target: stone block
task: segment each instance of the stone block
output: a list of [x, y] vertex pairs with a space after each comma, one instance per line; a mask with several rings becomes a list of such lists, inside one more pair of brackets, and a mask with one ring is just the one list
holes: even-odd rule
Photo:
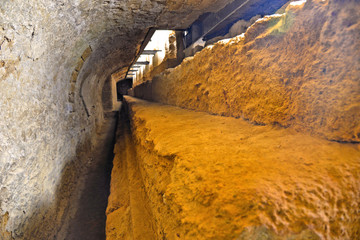
[[74, 70], [72, 73], [71, 78], [71, 82], [76, 82], [77, 81], [78, 73], [78, 72]]
[[91, 47], [90, 46], [83, 52], [82, 56], [81, 56], [84, 61], [86, 61], [87, 58], [91, 55], [92, 51]]
[[71, 82], [70, 87], [70, 92], [74, 93], [75, 92], [76, 84], [75, 82]]
[[84, 59], [83, 61], [82, 57], [80, 57], [77, 62], [75, 68], [76, 71], [79, 72], [80, 72], [81, 69], [84, 63]]

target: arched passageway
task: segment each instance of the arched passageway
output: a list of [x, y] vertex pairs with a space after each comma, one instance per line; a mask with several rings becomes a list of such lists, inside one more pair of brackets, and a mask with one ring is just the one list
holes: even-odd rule
[[[224, 38], [205, 39], [210, 33], [223, 31], [214, 25], [208, 29], [203, 25], [234, 4], [258, 4], [269, 1], [206, 0], [198, 1], [107, 0], [97, 1], [63, 0], [56, 1], [32, 0], [4, 0], [0, 5], [0, 239], [106, 239], [129, 239], [259, 239], [264, 236], [270, 239], [359, 239], [360, 172], [359, 121], [360, 88], [359, 83], [359, 5], [357, 1], [316, 0], [300, 1], [284, 5], [274, 16], [237, 21]], [[115, 126], [120, 103], [114, 103], [114, 80], [124, 79], [129, 73], [150, 28], [187, 30], [187, 40], [191, 39], [191, 48], [184, 42], [186, 59], [180, 64], [159, 74], [144, 74], [128, 93], [136, 97], [158, 102], [152, 103], [125, 96], [121, 125]], [[115, 160], [112, 172], [111, 194], [107, 206], [112, 150], [115, 142]], [[248, 27], [247, 31], [238, 37], [231, 34]], [[108, 221], [105, 228], [105, 207]]]

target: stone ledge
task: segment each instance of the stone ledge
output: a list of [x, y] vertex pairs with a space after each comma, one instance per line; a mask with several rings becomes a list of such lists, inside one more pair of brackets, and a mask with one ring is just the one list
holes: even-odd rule
[[[359, 213], [360, 185], [360, 144], [343, 144], [325, 140], [291, 130], [274, 127], [253, 125], [243, 120], [227, 117], [214, 116], [206, 113], [187, 110], [176, 107], [140, 100], [126, 96], [136, 153], [135, 161], [141, 171], [141, 178], [151, 211], [151, 221], [155, 227], [158, 239], [165, 236], [169, 239], [250, 239], [257, 236], [266, 236], [270, 239], [359, 239], [360, 217]], [[117, 192], [113, 189], [110, 197], [115, 197]], [[118, 177], [113, 175], [112, 182]]]
[[207, 47], [193, 57], [185, 59], [182, 64], [154, 77], [151, 82], [134, 89], [135, 96], [150, 98], [155, 101], [224, 116], [240, 117], [259, 124], [280, 125], [284, 127], [291, 127], [301, 132], [306, 132], [323, 137], [329, 140], [351, 142], [360, 142], [360, 95], [358, 59], [360, 46], [359, 35], [355, 32], [360, 26], [360, 20], [355, 18], [347, 24], [349, 13], [356, 10], [360, 11], [359, 5], [352, 1], [326, 1], [314, 0], [301, 4], [289, 5], [284, 14], [269, 16], [255, 22], [244, 34], [234, 38], [220, 41], [212, 46]]

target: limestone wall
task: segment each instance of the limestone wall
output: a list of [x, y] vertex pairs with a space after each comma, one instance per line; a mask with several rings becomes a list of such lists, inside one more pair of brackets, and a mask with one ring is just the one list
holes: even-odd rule
[[140, 89], [142, 95], [147, 91], [152, 93], [152, 98], [156, 101], [226, 116], [241, 117], [255, 123], [278, 125], [316, 134], [331, 140], [353, 142], [360, 142], [360, 58], [360, 15], [355, 13], [360, 12], [360, 7], [357, 1], [309, 0], [290, 4], [284, 14], [279, 14], [259, 20], [247, 30], [246, 34], [228, 40], [224, 40], [206, 48], [191, 58], [186, 58], [181, 65], [154, 78], [150, 89]]
[[[173, 27], [185, 28], [201, 14], [206, 11], [214, 10], [222, 5], [225, 1], [164, 1], [138, 0], [116, 1], [40, 0], [1, 0], [0, 5], [0, 197], [0, 239], [8, 238], [9, 234], [5, 232], [5, 228], [16, 239], [63, 239], [63, 235], [57, 233], [66, 231], [69, 215], [73, 211], [69, 209], [71, 201], [77, 199], [76, 183], [77, 178], [85, 173], [90, 160], [88, 156], [97, 143], [97, 135], [104, 119], [102, 100], [113, 96], [102, 96], [104, 82], [115, 71], [129, 66], [134, 57], [149, 27]], [[105, 95], [110, 91], [104, 91]]]
[[[78, 159], [84, 150], [88, 151], [92, 148], [89, 144], [92, 129], [86, 119], [82, 107], [77, 99], [77, 104], [73, 105], [69, 98], [71, 92], [72, 76], [77, 61], [89, 45], [78, 33], [85, 29], [77, 24], [74, 19], [82, 13], [79, 9], [66, 10], [59, 2], [39, 1], [1, 1], [0, 6], [0, 40], [1, 46], [0, 55], [3, 65], [0, 69], [0, 189], [0, 215], [8, 215], [6, 230], [10, 232], [15, 239], [53, 239], [57, 231], [64, 223], [69, 202], [70, 189], [74, 187], [75, 180], [82, 166], [83, 162]], [[0, 239], [5, 227], [0, 230]]]
[[179, 239], [184, 240], [191, 239], [278, 239], [360, 239], [360, 144], [348, 144], [332, 142], [288, 129], [277, 127], [253, 125], [246, 121], [229, 117], [214, 116], [203, 112], [197, 112], [172, 106], [125, 97], [127, 103], [132, 134], [126, 127], [119, 128], [111, 184], [111, 191], [107, 213], [107, 239]]

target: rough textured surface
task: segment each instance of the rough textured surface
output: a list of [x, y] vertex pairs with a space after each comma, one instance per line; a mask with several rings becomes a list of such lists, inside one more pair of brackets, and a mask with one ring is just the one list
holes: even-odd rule
[[117, 142], [114, 150], [115, 156], [113, 164], [111, 186], [111, 192], [116, 193], [109, 196], [108, 205], [106, 213], [107, 217], [106, 231], [107, 239], [156, 239], [158, 234], [155, 230], [148, 197], [145, 191], [138, 164], [138, 160], [136, 158], [135, 147], [132, 143], [132, 138], [124, 109], [121, 114], [121, 118], [117, 133]]
[[[360, 145], [333, 142], [278, 127], [252, 125], [244, 120], [212, 115], [126, 97], [130, 114], [130, 119], [133, 135], [119, 131], [111, 183], [111, 192], [107, 213], [107, 239], [267, 239], [360, 239]], [[134, 237], [142, 230], [130, 227], [145, 223], [154, 228], [155, 238]], [[135, 192], [143, 197], [137, 200], [128, 197]], [[132, 191], [130, 182], [137, 182], [139, 187]], [[146, 211], [142, 210], [142, 218], [135, 214], [145, 205]]]
[[75, 190], [77, 178], [89, 170], [91, 152], [97, 144], [98, 134], [104, 121], [102, 89], [105, 81], [114, 71], [130, 65], [148, 28], [153, 27], [185, 28], [201, 14], [206, 11], [215, 10], [229, 1], [213, 1], [207, 0], [197, 1], [133, 0], [120, 1], [114, 0], [87, 1], [79, 0], [1, 0], [0, 5], [0, 170], [0, 217], [8, 211], [7, 231], [12, 232], [14, 239], [49, 239], [62, 238], [56, 233], [67, 228], [71, 198], [78, 201], [80, 192]]
[[113, 154], [116, 126], [116, 120], [117, 112], [116, 112], [106, 114], [105, 123], [98, 136], [99, 144], [91, 153], [88, 165], [88, 170], [80, 176], [78, 182], [81, 182], [81, 188], [75, 189], [80, 193], [79, 199], [76, 199], [71, 205], [72, 208], [69, 210], [71, 217], [68, 221], [69, 228], [64, 228], [61, 232], [57, 234], [57, 239], [76, 240], [98, 240], [105, 239], [105, 229], [106, 217], [105, 213], [107, 205], [107, 199], [109, 195], [110, 185], [110, 174], [112, 166]]
[[227, 41], [222, 41], [206, 48], [192, 58], [185, 59], [181, 65], [154, 78], [152, 82], [152, 95], [154, 100], [161, 102], [222, 115], [240, 117], [259, 124], [278, 124], [285, 127], [291, 126], [300, 131], [306, 131], [320, 135], [331, 140], [354, 142], [360, 142], [360, 15], [355, 13], [360, 12], [360, 6], [357, 1], [309, 0], [304, 4], [288, 6], [285, 14], [275, 15], [258, 21], [243, 35]]
[[0, 239], [3, 240], [13, 240], [12, 236], [11, 238], [11, 233], [6, 230], [6, 226], [8, 221], [9, 215], [8, 217], [8, 213], [5, 213], [2, 217], [0, 214]]

